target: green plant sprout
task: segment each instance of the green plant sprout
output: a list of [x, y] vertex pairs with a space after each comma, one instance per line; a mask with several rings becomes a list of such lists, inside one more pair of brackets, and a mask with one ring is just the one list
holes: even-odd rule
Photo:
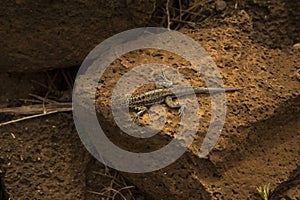
[[266, 184], [268, 185], [261, 186], [256, 188], [258, 192], [263, 200], [267, 200], [269, 199], [270, 191], [270, 183]]

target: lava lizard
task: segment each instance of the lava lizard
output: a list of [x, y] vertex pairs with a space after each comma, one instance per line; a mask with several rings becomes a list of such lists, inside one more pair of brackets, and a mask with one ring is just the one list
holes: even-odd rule
[[126, 107], [126, 105], [130, 109], [138, 110], [133, 119], [135, 119], [144, 114], [150, 106], [157, 104], [166, 103], [168, 107], [173, 108], [180, 108], [179, 113], [182, 116], [184, 107], [178, 103], [174, 102], [173, 98], [177, 97], [181, 97], [194, 94], [212, 94], [224, 92], [233, 92], [238, 91], [244, 88], [206, 88], [196, 87], [191, 90], [186, 87], [173, 89], [174, 93], [168, 88], [161, 88], [133, 95], [128, 94], [122, 97], [116, 97], [116, 105], [120, 105]]

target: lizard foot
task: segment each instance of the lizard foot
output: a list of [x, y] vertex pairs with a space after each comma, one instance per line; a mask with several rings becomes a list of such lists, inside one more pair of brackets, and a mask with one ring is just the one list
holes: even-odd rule
[[186, 110], [186, 105], [185, 104], [181, 104], [181, 106], [178, 111], [179, 116], [182, 117], [183, 117], [184, 113], [185, 108]]

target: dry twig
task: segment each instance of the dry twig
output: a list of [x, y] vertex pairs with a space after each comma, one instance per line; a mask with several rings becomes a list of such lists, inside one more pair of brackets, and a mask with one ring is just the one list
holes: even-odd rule
[[0, 127], [6, 125], [22, 121], [35, 118], [44, 116], [60, 112], [66, 112], [71, 110], [71, 109], [69, 110], [62, 110], [64, 111], [60, 110], [60, 111], [57, 110], [45, 113], [34, 115], [32, 115], [21, 118], [15, 120], [7, 121], [9, 122], [0, 123]]

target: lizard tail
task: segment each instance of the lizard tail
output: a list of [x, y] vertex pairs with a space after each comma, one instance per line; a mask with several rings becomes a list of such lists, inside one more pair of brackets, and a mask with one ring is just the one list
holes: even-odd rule
[[213, 93], [228, 92], [233, 92], [243, 90], [243, 88], [194, 88], [194, 90], [197, 95], [198, 92], [198, 94], [202, 93], [204, 94]]

